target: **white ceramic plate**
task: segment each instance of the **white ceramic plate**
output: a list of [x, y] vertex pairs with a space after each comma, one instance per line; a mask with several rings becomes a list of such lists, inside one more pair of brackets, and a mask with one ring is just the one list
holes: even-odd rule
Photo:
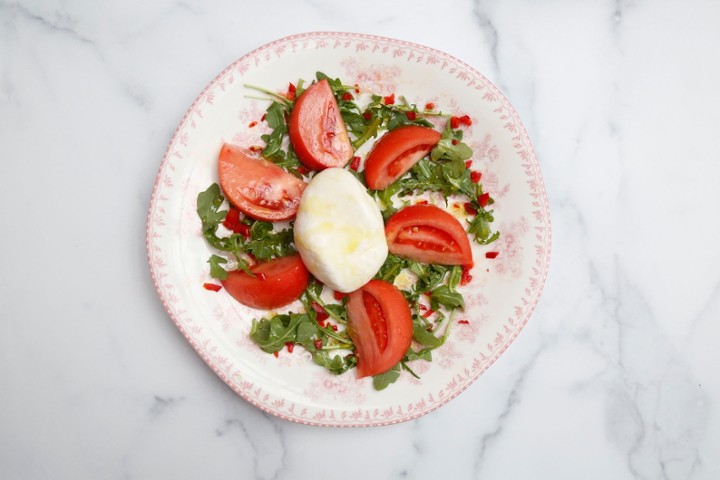
[[[398, 40], [358, 34], [320, 32], [287, 37], [250, 52], [221, 72], [200, 94], [178, 126], [160, 166], [148, 212], [147, 247], [151, 273], [163, 305], [178, 328], [204, 361], [239, 395], [262, 410], [291, 421], [324, 426], [370, 426], [391, 424], [417, 418], [443, 405], [466, 389], [503, 353], [528, 321], [541, 293], [549, 265], [551, 232], [548, 204], [539, 165], [525, 129], [511, 105], [495, 86], [471, 67], [449, 55], [430, 48]], [[463, 138], [474, 150], [473, 167], [483, 172], [483, 186], [495, 199], [495, 227], [501, 231], [501, 238], [489, 247], [474, 246], [473, 282], [464, 291], [467, 307], [446, 344], [433, 353], [434, 361], [413, 364], [420, 381], [407, 374], [383, 391], [374, 391], [371, 379], [357, 380], [354, 371], [337, 377], [314, 365], [302, 347], [275, 357], [261, 351], [247, 338], [252, 318], [262, 315], [237, 303], [223, 291], [213, 293], [201, 287], [209, 278], [207, 260], [212, 252], [202, 237], [196, 211], [196, 195], [217, 180], [216, 158], [223, 141], [246, 145], [261, 144], [262, 125], [251, 128], [250, 123], [260, 119], [268, 103], [247, 97], [256, 94], [243, 85], [252, 84], [280, 91], [300, 78], [312, 81], [317, 70], [382, 95], [396, 93], [421, 106], [430, 101], [445, 113], [469, 114], [474, 122]], [[484, 251], [499, 251], [495, 260], [485, 260]]]

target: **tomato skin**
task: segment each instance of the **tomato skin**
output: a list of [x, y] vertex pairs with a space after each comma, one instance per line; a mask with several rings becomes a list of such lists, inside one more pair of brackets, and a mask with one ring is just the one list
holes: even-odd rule
[[304, 91], [296, 101], [290, 116], [288, 127], [290, 141], [300, 161], [307, 166], [313, 169], [320, 170], [331, 167], [343, 167], [348, 163], [353, 155], [353, 149], [335, 97], [327, 80], [324, 79], [313, 84]]
[[403, 208], [389, 218], [385, 227], [386, 239], [391, 253], [423, 263], [431, 263], [447, 265], [473, 265], [472, 250], [466, 231], [457, 219], [442, 209], [433, 205], [412, 205]]
[[440, 140], [441, 134], [437, 131], [430, 128], [413, 125], [407, 125], [393, 129], [380, 138], [366, 158], [365, 169], [366, 182], [369, 188], [375, 190], [383, 190], [411, 169], [418, 161], [429, 153]]
[[228, 144], [224, 144], [221, 149], [218, 162], [218, 171], [221, 188], [229, 200], [236, 208], [254, 219], [271, 222], [290, 219], [295, 216], [301, 195], [305, 187], [306, 183], [269, 161], [252, 155], [247, 150]]
[[249, 270], [257, 276], [253, 277], [241, 270], [228, 272], [228, 278], [221, 282], [223, 286], [232, 297], [242, 304], [252, 308], [269, 310], [282, 307], [296, 300], [307, 287], [310, 280], [310, 274], [300, 258], [299, 253], [258, 263]]
[[358, 359], [357, 369], [359, 378], [376, 375], [388, 371], [402, 359], [410, 346], [412, 339], [412, 318], [409, 306], [401, 291], [391, 283], [381, 280], [372, 280], [364, 286], [348, 295], [347, 307], [348, 315], [348, 332], [355, 345]]

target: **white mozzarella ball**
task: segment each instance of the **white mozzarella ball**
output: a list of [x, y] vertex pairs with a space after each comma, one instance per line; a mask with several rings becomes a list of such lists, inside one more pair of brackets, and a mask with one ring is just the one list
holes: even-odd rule
[[328, 168], [315, 175], [303, 192], [299, 205], [294, 227], [294, 241], [305, 265], [316, 278], [334, 290], [347, 293], [356, 290], [372, 279], [386, 259], [388, 252], [382, 216], [376, 203], [363, 186], [351, 173], [341, 168]]

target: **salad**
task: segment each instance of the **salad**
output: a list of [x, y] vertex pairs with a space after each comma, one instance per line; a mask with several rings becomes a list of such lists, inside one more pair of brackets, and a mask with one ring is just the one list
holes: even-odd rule
[[[262, 145], [223, 145], [218, 158], [218, 180], [197, 196], [197, 208], [204, 238], [217, 252], [208, 259], [210, 276], [220, 282], [205, 282], [205, 289], [216, 291], [223, 289], [240, 303], [259, 310], [252, 322], [250, 337], [263, 351], [278, 356], [302, 347], [311, 353], [314, 363], [338, 375], [355, 369], [359, 377], [372, 376], [374, 388], [381, 390], [397, 380], [403, 372], [415, 376], [412, 361], [432, 361], [432, 351], [445, 343], [455, 323], [468, 322], [462, 318], [464, 303], [461, 288], [472, 281], [473, 253], [470, 242], [488, 246], [501, 235], [492, 229], [494, 199], [482, 189], [482, 172], [473, 168], [472, 151], [463, 141], [463, 130], [473, 124], [469, 115], [446, 115], [431, 102], [419, 106], [398, 95], [379, 96], [319, 72], [311, 83], [301, 79], [280, 92], [248, 85], [270, 103], [263, 117], [247, 126], [251, 129], [264, 122], [267, 132], [261, 136]], [[328, 181], [331, 171], [339, 179], [349, 176], [341, 191], [361, 186], [357, 204], [366, 196], [376, 208], [384, 251], [376, 250], [377, 266], [361, 254], [354, 262], [371, 269], [358, 278], [345, 279], [342, 275], [349, 267], [327, 260], [333, 245], [310, 246], [299, 233], [312, 216], [306, 201], [311, 191], [330, 190], [341, 180]], [[330, 203], [341, 193], [328, 193], [326, 201]], [[497, 252], [485, 251], [485, 258], [496, 258]], [[323, 180], [328, 187], [316, 188]], [[298, 307], [279, 313], [281, 308]]]

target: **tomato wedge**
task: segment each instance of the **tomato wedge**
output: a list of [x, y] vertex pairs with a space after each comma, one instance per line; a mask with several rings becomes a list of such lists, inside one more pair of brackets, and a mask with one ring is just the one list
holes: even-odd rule
[[353, 148], [348, 136], [345, 124], [340, 112], [338, 105], [328, 81], [324, 79], [313, 84], [304, 91], [296, 101], [291, 113], [288, 127], [290, 141], [300, 161], [310, 168], [319, 170], [331, 167], [342, 167], [349, 162], [353, 154]]
[[414, 205], [405, 207], [390, 217], [385, 227], [386, 239], [391, 253], [423, 263], [431, 263], [447, 265], [473, 265], [472, 250], [466, 231], [457, 219], [441, 208], [431, 205]]
[[379, 374], [388, 371], [402, 359], [411, 344], [413, 327], [410, 309], [406, 300], [400, 290], [391, 283], [381, 280], [372, 280], [359, 289], [349, 294], [347, 303], [348, 319], [348, 332], [355, 345], [358, 359], [357, 370], [360, 378]]
[[252, 218], [270, 222], [290, 219], [295, 216], [301, 195], [305, 187], [306, 183], [269, 161], [264, 159], [252, 156], [248, 151], [225, 143], [220, 152], [218, 166], [219, 179], [221, 187], [228, 199], [235, 207]]
[[222, 281], [223, 286], [231, 296], [244, 305], [258, 309], [273, 309], [282, 307], [297, 299], [307, 287], [310, 279], [309, 273], [298, 254], [297, 254], [258, 263], [250, 269], [254, 277], [241, 270], [232, 271], [228, 273], [228, 278]]
[[415, 125], [406, 125], [394, 129], [386, 133], [375, 145], [366, 158], [365, 169], [366, 182], [369, 188], [375, 190], [383, 190], [407, 172], [421, 159], [429, 153], [440, 140], [441, 135], [438, 131], [428, 128]]

